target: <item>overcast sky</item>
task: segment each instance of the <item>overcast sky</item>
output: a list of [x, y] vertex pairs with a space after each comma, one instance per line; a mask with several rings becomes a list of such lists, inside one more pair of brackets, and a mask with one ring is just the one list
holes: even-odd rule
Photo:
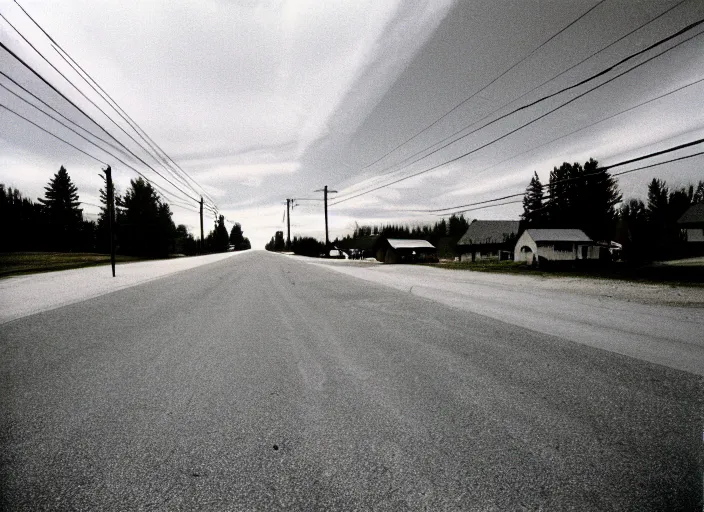
[[[678, 45], [683, 40], [704, 31], [704, 24], [621, 66], [597, 80], [483, 128], [432, 155], [401, 169], [393, 165], [418, 159], [415, 154], [489, 115], [496, 116], [583, 79], [704, 17], [704, 3], [699, 0], [473, 0], [223, 1], [21, 0], [22, 6], [212, 198], [226, 219], [239, 222], [255, 247], [260, 247], [284, 226], [285, 198], [323, 198], [315, 190], [329, 184], [342, 199], [437, 165], [434, 170], [330, 207], [331, 238], [351, 232], [355, 223], [436, 221], [440, 217], [413, 211], [449, 207], [523, 191], [535, 170], [544, 181], [554, 165], [593, 158], [606, 165], [704, 137], [704, 82], [683, 87], [704, 78], [704, 34]], [[67, 168], [85, 203], [98, 204], [100, 164], [0, 108], [0, 183], [16, 187], [32, 199], [43, 197], [43, 187], [62, 164]], [[4, 20], [0, 19], [0, 40], [135, 152], [136, 145], [46, 64]], [[137, 175], [117, 160], [89, 144], [0, 88], [0, 102], [112, 166], [118, 189], [123, 192]], [[127, 130], [126, 126], [76, 75], [13, 1], [0, 0], [0, 12], [61, 71]], [[704, 178], [704, 159], [699, 157], [622, 176], [620, 185], [625, 197], [645, 195], [647, 182], [656, 175], [674, 186]], [[5, 52], [0, 49], [0, 69], [94, 134], [102, 133]], [[323, 203], [301, 200], [291, 213], [292, 234], [324, 238]], [[452, 163], [439, 165], [496, 139], [654, 55], [673, 46], [671, 50], [505, 138]], [[520, 204], [468, 212], [469, 218], [518, 219]], [[198, 214], [173, 206], [174, 220], [197, 234]], [[510, 105], [503, 106], [643, 25], [639, 30]], [[163, 188], [174, 189], [142, 164], [121, 157]], [[702, 151], [700, 146], [641, 163], [641, 165]], [[433, 123], [432, 127], [378, 162], [382, 156]], [[25, 95], [1, 75], [0, 84]], [[157, 170], [166, 174], [148, 155], [139, 155]], [[541, 47], [540, 46], [592, 8], [589, 13]], [[97, 214], [98, 207], [83, 204], [85, 214]], [[206, 217], [206, 230], [212, 226], [213, 216]], [[649, 101], [681, 87], [677, 93]]]

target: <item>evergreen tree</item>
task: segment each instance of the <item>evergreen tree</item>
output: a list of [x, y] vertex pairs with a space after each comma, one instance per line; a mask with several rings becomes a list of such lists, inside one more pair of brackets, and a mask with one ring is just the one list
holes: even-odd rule
[[692, 204], [697, 204], [704, 203], [704, 181], [700, 180], [697, 185], [693, 194], [692, 200]]
[[648, 254], [649, 233], [647, 212], [644, 202], [638, 199], [631, 199], [621, 206], [619, 213], [619, 218], [616, 238], [623, 246], [623, 258], [630, 261], [640, 261], [646, 259]]
[[583, 167], [578, 163], [570, 164], [565, 162], [559, 168], [555, 167], [550, 174], [549, 195], [546, 205], [547, 222], [551, 227], [562, 228], [579, 228], [594, 240], [609, 240], [613, 234], [617, 218], [616, 206], [622, 199], [615, 179], [604, 169], [599, 169], [597, 161], [590, 159]]
[[229, 236], [225, 225], [224, 216], [220, 215], [216, 220], [212, 234], [211, 242], [210, 249], [211, 252], [225, 252], [228, 250], [229, 242]]
[[118, 235], [120, 242], [120, 250], [125, 254], [152, 257], [166, 257], [170, 251], [174, 249], [173, 244], [176, 233], [176, 228], [171, 218], [172, 214], [168, 205], [162, 202], [158, 195], [151, 185], [140, 177], [131, 181], [130, 187], [119, 204], [118, 213]]
[[[449, 219], [448, 223], [449, 229], [449, 236], [453, 238], [453, 243], [456, 243], [466, 232], [469, 226], [469, 222], [465, 218], [463, 214], [459, 215], [453, 214]], [[416, 234], [414, 234], [414, 237], [422, 238], [422, 231], [421, 227], [417, 227]]]
[[0, 183], [0, 228], [2, 232], [0, 239], [0, 252], [9, 251], [35, 250], [44, 248], [46, 244], [41, 235], [45, 230], [42, 223], [41, 206], [24, 197], [19, 190], [10, 187], [6, 189], [4, 185]]
[[180, 224], [175, 231], [174, 252], [178, 254], [183, 254], [189, 256], [197, 254], [198, 250], [198, 245], [193, 235], [189, 233], [186, 225]]
[[[105, 186], [99, 190], [99, 197], [101, 206], [95, 230], [95, 244], [97, 252], [108, 253], [110, 250], [110, 236], [108, 212], [108, 202], [106, 177], [101, 175]], [[113, 185], [114, 191], [115, 223], [114, 232], [119, 233], [118, 221], [123, 210], [123, 204], [122, 199], [117, 190]], [[117, 235], [114, 243], [119, 244]]]
[[606, 169], [600, 169], [596, 160], [591, 159], [583, 166], [583, 185], [579, 188], [579, 192], [574, 201], [577, 210], [574, 215], [577, 220], [577, 226], [594, 240], [610, 240], [614, 234], [617, 217], [616, 207], [622, 200], [622, 196], [619, 192], [617, 182]]
[[230, 244], [233, 244], [235, 251], [243, 250], [245, 245], [244, 243], [245, 239], [240, 223], [235, 223], [230, 232], [229, 238]]
[[522, 223], [524, 227], [533, 226], [539, 226], [544, 220], [546, 216], [543, 203], [544, 198], [543, 187], [536, 171], [534, 174], [526, 190], [523, 200], [523, 212], [521, 216]]
[[77, 188], [72, 182], [65, 168], [61, 166], [59, 171], [53, 177], [45, 188], [45, 198], [39, 200], [42, 206], [43, 217], [48, 226], [45, 232], [47, 236], [49, 250], [67, 251], [76, 249], [80, 238], [82, 218], [82, 211], [79, 207]]

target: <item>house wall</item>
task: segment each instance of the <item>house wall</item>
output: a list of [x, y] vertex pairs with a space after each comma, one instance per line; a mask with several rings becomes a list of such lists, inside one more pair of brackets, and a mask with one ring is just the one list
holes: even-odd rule
[[[516, 243], [514, 251], [514, 261], [520, 262], [521, 261], [531, 264], [535, 255], [538, 251], [537, 246], [526, 230], [524, 232], [519, 238]], [[520, 250], [524, 247], [528, 247], [531, 251], [527, 252]]]
[[599, 260], [601, 252], [601, 247], [597, 245], [581, 245], [577, 244], [577, 259], [582, 260]]
[[686, 228], [687, 240], [689, 242], [704, 242], [704, 228]]
[[577, 259], [576, 244], [571, 243], [572, 250], [556, 249], [554, 244], [549, 243], [547, 244], [538, 246], [538, 257], [550, 261], [572, 261]]

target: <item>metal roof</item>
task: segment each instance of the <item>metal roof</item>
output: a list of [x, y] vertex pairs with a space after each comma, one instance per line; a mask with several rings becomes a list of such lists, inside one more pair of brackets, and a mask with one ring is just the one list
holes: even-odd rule
[[435, 247], [426, 240], [414, 239], [396, 239], [388, 238], [387, 240], [390, 246], [395, 249], [423, 249], [428, 248], [435, 249]]
[[699, 225], [704, 224], [704, 203], [699, 203], [691, 206], [682, 216], [678, 221], [678, 224], [697, 224]]
[[526, 231], [535, 242], [558, 242], [562, 241], [567, 242], [593, 242], [581, 229], [527, 229]]
[[516, 234], [519, 228], [519, 221], [505, 220], [476, 220], [471, 223], [466, 232], [457, 243], [457, 245], [499, 244], [505, 241], [507, 237]]

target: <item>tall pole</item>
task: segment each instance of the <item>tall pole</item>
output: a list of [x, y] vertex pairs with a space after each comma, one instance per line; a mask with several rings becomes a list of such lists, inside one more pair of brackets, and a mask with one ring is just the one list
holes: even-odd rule
[[329, 255], [329, 244], [328, 221], [328, 188], [326, 184], [324, 187], [324, 200], [325, 222], [325, 231], [326, 235], [325, 242], [326, 252], [326, 256]]
[[204, 205], [203, 198], [201, 195], [200, 202], [200, 253], [203, 254], [204, 252], [204, 240], [203, 219], [203, 209]]
[[114, 213], [114, 190], [111, 173], [111, 167], [108, 165], [104, 171], [106, 176], [106, 182], [108, 201], [108, 221], [110, 245], [112, 276], [115, 277], [115, 253], [114, 228], [115, 224]]
[[330, 255], [329, 254], [329, 247], [330, 243], [329, 241], [328, 218], [328, 193], [335, 193], [338, 191], [332, 190], [328, 190], [328, 186], [326, 184], [323, 189], [316, 190], [316, 192], [323, 191], [324, 195], [324, 205], [325, 227], [325, 244], [326, 256]]
[[291, 246], [290, 227], [290, 210], [292, 199], [287, 199], [287, 248], [289, 251]]

